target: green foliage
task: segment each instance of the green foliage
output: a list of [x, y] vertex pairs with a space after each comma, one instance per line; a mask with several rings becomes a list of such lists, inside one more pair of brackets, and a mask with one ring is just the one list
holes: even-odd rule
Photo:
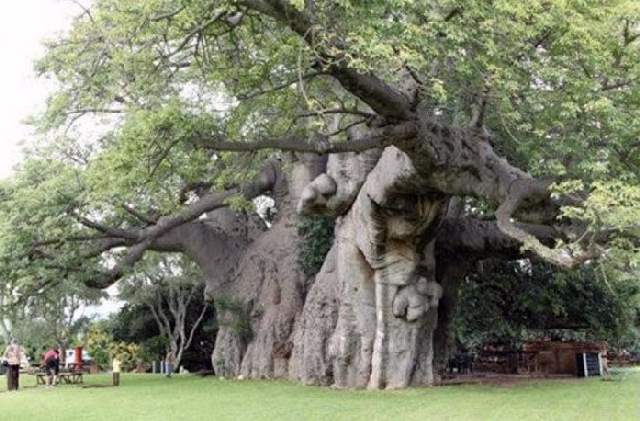
[[531, 264], [528, 260], [509, 263], [493, 262], [480, 273], [468, 277], [461, 287], [457, 311], [453, 324], [457, 342], [468, 348], [474, 348], [486, 342], [501, 343], [516, 348], [521, 341], [538, 338], [607, 340], [614, 349], [632, 349], [640, 346], [640, 337], [637, 330], [640, 319], [640, 284], [637, 279], [633, 282], [603, 276], [602, 268], [596, 265], [588, 265], [578, 270], [570, 272], [557, 271], [545, 264]]
[[114, 344], [113, 341], [113, 337], [96, 325], [90, 327], [84, 339], [84, 346], [99, 367], [107, 367], [111, 362], [111, 350]]
[[[91, 12], [78, 16], [69, 32], [47, 43], [47, 52], [35, 65], [41, 74], [56, 79], [59, 88], [48, 101], [47, 111], [33, 120], [49, 140], [37, 145], [16, 179], [1, 188], [7, 199], [2, 209], [0, 253], [20, 284], [36, 284], [55, 277], [55, 271], [22, 258], [32, 243], [64, 235], [85, 234], [71, 214], [95, 215], [103, 222], [122, 227], [140, 224], [122, 209], [121, 203], [134, 204], [139, 211], [159, 216], [177, 210], [179, 190], [186, 182], [205, 181], [220, 189], [251, 178], [268, 152], [212, 153], [199, 147], [208, 139], [225, 138], [242, 141], [286, 135], [305, 137], [308, 130], [328, 132], [335, 121], [321, 111], [301, 121], [299, 114], [342, 107], [355, 108], [364, 105], [326, 77], [302, 78], [316, 68], [317, 51], [328, 50], [328, 56], [348, 59], [351, 65], [396, 83], [400, 69], [409, 67], [421, 79], [420, 106], [451, 126], [467, 125], [479, 95], [486, 95], [486, 125], [499, 152], [515, 164], [537, 176], [553, 176], [560, 186], [581, 184], [580, 195], [588, 198], [581, 207], [567, 208], [564, 213], [583, 220], [595, 232], [611, 223], [617, 233], [640, 219], [640, 207], [636, 206], [640, 164], [637, 140], [640, 133], [640, 50], [637, 36], [640, 8], [636, 0], [551, 0], [513, 1], [447, 0], [427, 1], [315, 1], [313, 9], [316, 34], [310, 46], [298, 35], [258, 13], [246, 13], [235, 27], [224, 19], [237, 11], [235, 3], [203, 0], [176, 3], [163, 0], [101, 0], [92, 3]], [[76, 244], [63, 243], [55, 255], [61, 264], [73, 263], [87, 269], [73, 276], [90, 278], [100, 259], [78, 259]], [[105, 134], [90, 145], [76, 133], [88, 115], [113, 116]], [[623, 265], [638, 265], [637, 253], [628, 241], [616, 242], [612, 259], [624, 259]], [[322, 246], [303, 257], [308, 274], [315, 271]], [[305, 1], [288, 2], [297, 10], [311, 11]], [[232, 198], [231, 205], [245, 209], [248, 203]], [[340, 119], [343, 126], [355, 121], [346, 115]]]
[[143, 361], [143, 352], [142, 347], [133, 343], [115, 342], [111, 344], [109, 351], [109, 355], [111, 359], [117, 358], [121, 362], [123, 371], [127, 372], [135, 369], [139, 363]]
[[298, 233], [302, 238], [302, 245], [300, 249], [298, 259], [300, 266], [307, 277], [311, 277], [320, 271], [325, 258], [333, 243], [335, 222], [333, 218], [325, 217], [300, 217], [298, 225]]
[[103, 324], [104, 329], [108, 331], [114, 338], [114, 340], [124, 342], [134, 342], [139, 343], [153, 338], [159, 334], [158, 328], [152, 315], [147, 307], [138, 303], [127, 303], [117, 312], [111, 315]]
[[217, 296], [214, 302], [218, 325], [228, 328], [241, 338], [245, 343], [250, 341], [253, 337], [254, 333], [251, 324], [251, 314], [246, 304], [239, 299], [229, 296]]
[[143, 360], [147, 362], [156, 361], [160, 361], [166, 357], [167, 351], [169, 345], [169, 341], [167, 337], [161, 335], [157, 335], [143, 341], [141, 345], [142, 347]]

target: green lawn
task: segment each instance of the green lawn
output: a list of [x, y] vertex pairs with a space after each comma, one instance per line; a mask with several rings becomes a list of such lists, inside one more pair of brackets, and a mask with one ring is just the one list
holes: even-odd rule
[[[5, 392], [5, 381], [0, 388], [0, 421], [55, 420], [128, 420], [235, 420], [398, 420], [574, 420], [640, 420], [640, 369], [624, 371], [614, 376], [614, 381], [603, 381], [597, 378], [585, 380], [576, 379], [536, 381], [510, 386], [469, 385], [413, 389], [398, 391], [340, 391], [317, 387], [308, 387], [281, 381], [240, 381], [222, 380], [211, 377], [177, 376], [170, 379], [152, 375], [124, 375], [120, 388], [81, 388], [74, 386], [60, 386], [54, 389], [35, 388], [32, 376], [23, 376], [21, 380], [26, 387], [16, 393]], [[89, 384], [109, 384], [109, 377], [105, 375], [86, 376]]]

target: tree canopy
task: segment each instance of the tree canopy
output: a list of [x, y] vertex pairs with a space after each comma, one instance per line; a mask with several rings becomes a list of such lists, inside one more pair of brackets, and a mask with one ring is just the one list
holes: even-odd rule
[[512, 262], [489, 261], [482, 270], [466, 279], [461, 289], [461, 297], [453, 325], [456, 339], [461, 347], [476, 348], [488, 343], [507, 345], [515, 349], [524, 341], [535, 339], [587, 339], [606, 340], [613, 349], [632, 349], [638, 345], [638, 324], [640, 316], [639, 285], [637, 281], [609, 279], [599, 266], [591, 265], [569, 272], [561, 272], [546, 264], [534, 263], [525, 260]]

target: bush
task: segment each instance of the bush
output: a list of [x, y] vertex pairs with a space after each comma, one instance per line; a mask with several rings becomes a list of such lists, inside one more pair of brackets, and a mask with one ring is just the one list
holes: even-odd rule
[[118, 342], [112, 344], [110, 348], [110, 358], [116, 358], [121, 361], [122, 368], [125, 372], [134, 370], [143, 360], [142, 355], [143, 357], [142, 349], [139, 345], [132, 343]]
[[88, 331], [85, 340], [85, 347], [92, 357], [94, 361], [99, 368], [104, 368], [110, 364], [111, 357], [110, 352], [113, 342], [113, 337], [103, 330], [96, 326], [91, 326]]
[[166, 353], [169, 343], [168, 337], [158, 335], [145, 340], [142, 344], [142, 357], [141, 357], [144, 362], [150, 362], [155, 360], [159, 360], [163, 359]]

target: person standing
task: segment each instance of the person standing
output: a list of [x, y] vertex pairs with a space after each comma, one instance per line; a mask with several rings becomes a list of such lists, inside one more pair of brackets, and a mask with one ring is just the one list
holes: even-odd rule
[[118, 357], [114, 355], [112, 363], [113, 385], [114, 386], [118, 386], [120, 385], [120, 381], [121, 363]]
[[57, 350], [53, 347], [51, 347], [45, 353], [43, 357], [44, 365], [47, 375], [47, 387], [55, 386], [57, 383], [57, 379], [59, 372], [59, 355]]
[[173, 373], [175, 365], [175, 358], [173, 354], [169, 352], [165, 361], [165, 365], [166, 377], [171, 377]]
[[4, 359], [6, 359], [8, 364], [7, 379], [7, 387], [9, 391], [15, 390], [17, 391], [19, 387], [19, 378], [20, 364], [23, 357], [22, 349], [19, 345], [17, 340], [14, 338], [6, 349], [3, 355]]

